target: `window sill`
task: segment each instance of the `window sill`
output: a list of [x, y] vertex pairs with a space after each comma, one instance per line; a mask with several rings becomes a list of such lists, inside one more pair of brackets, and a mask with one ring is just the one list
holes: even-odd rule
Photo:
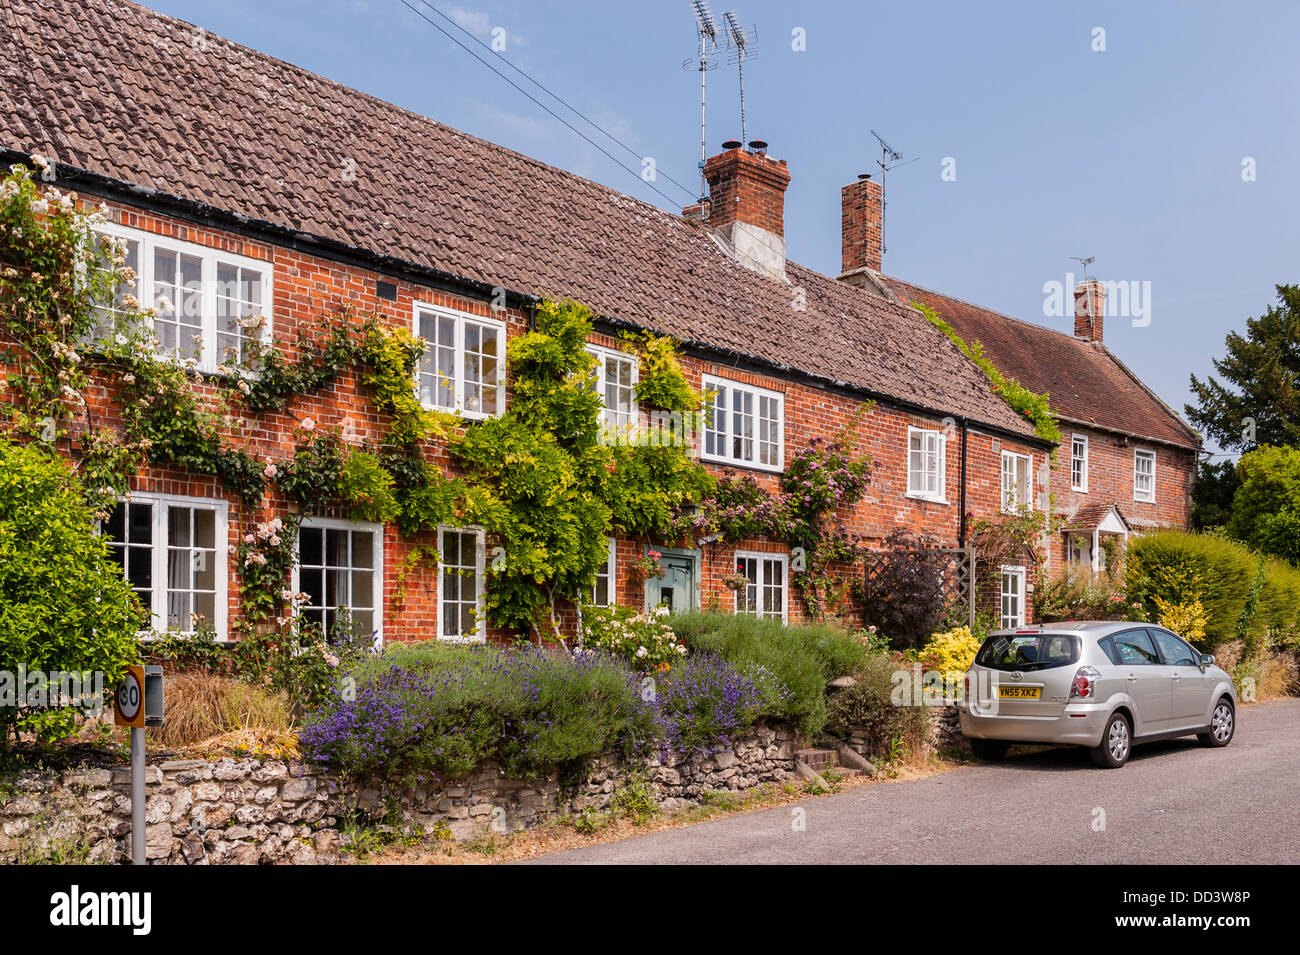
[[952, 503], [945, 497], [935, 497], [911, 492], [905, 493], [905, 498], [925, 502], [946, 505]]
[[486, 636], [473, 637], [457, 636], [447, 636], [439, 635], [437, 638], [438, 642], [452, 644], [460, 644], [464, 645], [483, 644], [486, 642]]
[[771, 474], [781, 474], [785, 471], [784, 466], [773, 466], [735, 460], [708, 455], [701, 453], [699, 459], [701, 463], [711, 464], [741, 470], [756, 471]]

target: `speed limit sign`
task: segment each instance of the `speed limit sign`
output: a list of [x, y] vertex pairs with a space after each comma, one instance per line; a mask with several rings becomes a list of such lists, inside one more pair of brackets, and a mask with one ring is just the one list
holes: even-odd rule
[[144, 688], [145, 682], [144, 667], [140, 665], [130, 665], [127, 670], [115, 696], [115, 722], [119, 725], [141, 728], [145, 727], [145, 717]]

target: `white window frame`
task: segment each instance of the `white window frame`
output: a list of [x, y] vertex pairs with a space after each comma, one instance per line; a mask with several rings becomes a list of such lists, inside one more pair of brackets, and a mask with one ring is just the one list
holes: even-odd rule
[[[1148, 449], [1140, 448], [1134, 450], [1133, 467], [1134, 501], [1148, 503], [1156, 503], [1156, 451]], [[1140, 492], [1138, 461], [1144, 457], [1150, 460], [1150, 492], [1145, 496]]]
[[[1002, 565], [1000, 569], [999, 604], [999, 629], [1011, 629], [1025, 626], [1026, 614], [1026, 568], [1022, 565]], [[1009, 596], [1018, 600], [1016, 614], [1010, 617], [1004, 612], [1003, 605]], [[1016, 594], [1008, 594], [1006, 583], [1013, 579], [1018, 581], [1018, 590]]]
[[[701, 414], [700, 456], [701, 460], [777, 473], [784, 470], [785, 395], [780, 392], [720, 377], [705, 375], [702, 379], [702, 386], [707, 399], [710, 394], [716, 398], [718, 388], [726, 389], [726, 408], [722, 417], [722, 430], [710, 427], [712, 400], [706, 400]], [[732, 397], [738, 392], [752, 397], [754, 430], [752, 439], [752, 459], [733, 454], [734, 440], [733, 428], [735, 412], [731, 405]], [[762, 463], [760, 459], [760, 446], [763, 442], [758, 433], [759, 411], [763, 399], [776, 402], [776, 463]], [[722, 452], [707, 452], [707, 442], [711, 436], [721, 445]]]
[[[382, 649], [384, 641], [384, 527], [382, 523], [310, 516], [303, 518], [296, 540], [292, 575], [292, 590], [300, 593], [301, 529], [342, 530], [368, 532], [374, 536], [374, 566], [372, 570], [374, 578], [372, 593], [374, 604], [372, 611], [374, 615], [375, 633], [373, 645], [376, 650]], [[353, 573], [357, 570], [349, 565], [348, 572]], [[301, 609], [295, 605], [296, 612]]]
[[[238, 366], [242, 360], [242, 355], [230, 362], [223, 361], [218, 345], [217, 308], [219, 286], [217, 278], [219, 264], [257, 271], [262, 281], [260, 313], [265, 320], [257, 336], [247, 334], [248, 329], [241, 329], [240, 336], [251, 339], [255, 337], [268, 347], [272, 340], [274, 289], [274, 267], [271, 261], [262, 260], [139, 229], [109, 223], [96, 226], [95, 231], [105, 236], [139, 242], [137, 277], [138, 300], [142, 309], [157, 306], [153, 296], [155, 250], [159, 247], [201, 259], [199, 334], [203, 341], [197, 367], [202, 373], [217, 374], [222, 365]], [[178, 359], [160, 349], [158, 355], [171, 360], [183, 360], [194, 355], [191, 343], [177, 342]]]
[[[122, 504], [147, 503], [152, 505], [151, 556], [152, 593], [150, 611], [150, 630], [140, 632], [144, 638], [167, 633], [168, 557], [171, 547], [168, 537], [168, 511], [172, 506], [209, 509], [215, 511], [214, 532], [214, 559], [219, 563], [214, 572], [214, 618], [211, 622], [218, 640], [228, 641], [229, 559], [229, 504], [224, 499], [145, 492], [133, 492], [119, 500]], [[179, 629], [171, 631], [189, 636], [196, 631], [186, 629]], [[124, 576], [129, 568], [123, 567]], [[125, 518], [129, 522], [129, 510]]]
[[[477, 526], [458, 527], [449, 525], [440, 525], [437, 531], [438, 566], [437, 571], [437, 611], [436, 616], [437, 638], [441, 642], [461, 644], [478, 644], [486, 642], [485, 590], [486, 576], [486, 546], [484, 529]], [[445, 567], [443, 560], [443, 534], [447, 533], [474, 534], [476, 545], [476, 564], [474, 577], [476, 590], [476, 632], [451, 636], [444, 635], [442, 625], [444, 609], [443, 575]]]
[[[605, 427], [621, 434], [628, 433], [636, 430], [639, 420], [639, 406], [636, 396], [636, 386], [639, 380], [639, 360], [635, 354], [588, 343], [586, 350], [596, 358], [598, 363], [594, 373], [596, 392], [601, 400], [600, 423]], [[630, 412], [622, 412], [609, 408], [606, 403], [606, 389], [609, 383], [607, 376], [607, 363], [610, 360], [631, 366], [630, 390]], [[622, 415], [627, 415], [629, 420], [621, 423], [616, 419]], [[622, 387], [616, 382], [614, 387]]]
[[[450, 407], [426, 401], [423, 395], [421, 364], [418, 360], [414, 374], [415, 388], [423, 407], [477, 420], [500, 416], [506, 408], [506, 354], [508, 342], [508, 325], [501, 320], [426, 302], [416, 301], [413, 306], [412, 317], [413, 334], [418, 338], [422, 338], [420, 328], [421, 318], [428, 316], [451, 319], [455, 322], [453, 357], [455, 377], [451, 383], [453, 399]], [[490, 414], [482, 411], [464, 408], [466, 377], [465, 327], [467, 322], [494, 329], [499, 333], [499, 353], [497, 357], [497, 411]], [[430, 348], [438, 349], [439, 343], [426, 341], [426, 346], [422, 361]]]
[[[1024, 509], [1034, 510], [1033, 491], [1033, 463], [1032, 456], [1004, 449], [1001, 453], [1001, 511], [1013, 514]], [[1025, 500], [1021, 501], [1021, 490], [1016, 483], [1016, 468], [1022, 461], [1024, 466], [1023, 493]], [[1009, 472], [1011, 477], [1009, 482], [1008, 477]]]
[[737, 563], [743, 560], [756, 560], [758, 570], [758, 580], [755, 586], [755, 609], [752, 611], [741, 609], [741, 592], [737, 589], [733, 594], [733, 614], [751, 614], [759, 618], [775, 618], [776, 614], [766, 607], [766, 591], [773, 584], [764, 577], [764, 561], [769, 561], [779, 566], [781, 575], [779, 586], [781, 594], [781, 607], [780, 620], [785, 624], [788, 619], [790, 588], [788, 554], [743, 550], [736, 550], [733, 560]]
[[593, 606], [605, 608], [617, 605], [616, 581], [616, 539], [607, 537], [607, 550], [606, 563], [603, 572], [598, 572], [597, 577], [604, 576], [607, 581], [607, 602], [601, 603], [596, 598], [596, 584], [593, 583], [591, 599]]
[[[907, 489], [905, 496], [909, 498], [947, 504], [946, 489], [946, 450], [947, 436], [942, 430], [913, 427], [908, 427], [908, 441], [906, 453]], [[935, 459], [936, 471], [934, 476], [935, 486], [933, 490], [926, 489], [929, 473], [926, 469], [918, 470], [912, 467], [912, 443], [915, 436], [921, 436], [921, 445], [919, 452], [924, 460], [925, 456], [933, 454]], [[923, 479], [918, 482], [915, 478], [919, 476]]]
[[[1088, 475], [1089, 465], [1089, 439], [1087, 435], [1074, 433], [1071, 436], [1071, 469], [1070, 473], [1071, 485], [1071, 490], [1086, 493], [1089, 489]], [[1080, 462], [1079, 472], [1082, 480], [1075, 482], [1075, 462]], [[1075, 453], [1081, 444], [1082, 454]]]

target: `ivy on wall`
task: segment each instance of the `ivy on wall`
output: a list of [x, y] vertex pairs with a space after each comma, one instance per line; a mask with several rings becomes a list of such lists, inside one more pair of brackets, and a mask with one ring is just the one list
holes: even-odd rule
[[[407, 536], [448, 524], [482, 526], [500, 548], [489, 577], [487, 608], [490, 622], [541, 637], [557, 635], [560, 606], [590, 591], [612, 533], [643, 535], [672, 533], [674, 517], [707, 494], [713, 482], [683, 444], [608, 443], [600, 428], [600, 399], [592, 382], [593, 360], [584, 346], [591, 331], [591, 311], [573, 302], [541, 304], [534, 329], [512, 341], [507, 354], [514, 400], [502, 415], [473, 423], [422, 407], [412, 383], [425, 345], [408, 330], [356, 319], [350, 308], [302, 334], [290, 361], [281, 342], [260, 345], [261, 317], [240, 320], [253, 346], [224, 360], [218, 376], [200, 375], [196, 357], [159, 356], [152, 309], [117, 290], [136, 281], [121, 245], [92, 231], [106, 216], [81, 212], [76, 197], [38, 188], [27, 169], [15, 166], [0, 186], [0, 286], [9, 363], [23, 370], [8, 376], [5, 431], [21, 440], [55, 446], [65, 439], [95, 509], [105, 518], [146, 462], [213, 477], [246, 504], [247, 522], [233, 548], [245, 614], [243, 629], [263, 624], [299, 598], [286, 589], [300, 514], [341, 506], [355, 519], [392, 522]], [[306, 420], [297, 430], [295, 452], [289, 460], [258, 459], [249, 450], [253, 417], [286, 408], [295, 397], [328, 387], [350, 370], [392, 423], [377, 447], [357, 448]], [[701, 398], [686, 382], [672, 341], [647, 334], [632, 339], [643, 364], [638, 395], [647, 404], [675, 413], [697, 409]], [[85, 394], [103, 383], [120, 412], [120, 431], [95, 420]], [[272, 481], [302, 513], [258, 522], [255, 515]], [[442, 439], [460, 475], [447, 475], [426, 456], [424, 443]]]

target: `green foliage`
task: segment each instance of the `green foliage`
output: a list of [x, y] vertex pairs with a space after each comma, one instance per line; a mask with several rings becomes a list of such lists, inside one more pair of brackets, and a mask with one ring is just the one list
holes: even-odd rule
[[1231, 516], [1227, 524], [1227, 534], [1260, 552], [1295, 563], [1300, 563], [1300, 448], [1263, 446], [1242, 456], [1237, 465], [1240, 484], [1234, 496]]
[[1131, 542], [1126, 567], [1126, 587], [1131, 597], [1145, 603], [1152, 617], [1159, 612], [1157, 597], [1168, 606], [1187, 605], [1199, 599], [1205, 614], [1205, 639], [1197, 645], [1201, 650], [1238, 638], [1246, 641], [1248, 648], [1260, 644], [1269, 633], [1284, 639], [1293, 636], [1300, 612], [1300, 570], [1281, 561], [1260, 558], [1241, 544], [1220, 535], [1163, 530], [1142, 535]]
[[286, 358], [282, 349], [274, 345], [261, 353], [256, 377], [242, 389], [246, 405], [256, 413], [284, 409], [292, 397], [321, 389], [330, 384], [356, 360], [357, 348], [352, 339], [346, 314], [341, 321], [326, 326], [327, 330], [317, 325], [303, 331], [297, 343], [298, 360], [291, 362]]
[[745, 615], [695, 613], [673, 616], [673, 625], [678, 635], [692, 653], [712, 653], [725, 659], [757, 686], [764, 700], [758, 716], [784, 720], [797, 724], [808, 737], [817, 734], [826, 723], [825, 689], [830, 680], [853, 672], [865, 655], [864, 643], [841, 629], [823, 625], [786, 626], [777, 621]]
[[1049, 395], [1035, 393], [1026, 388], [1013, 378], [1007, 377], [984, 355], [982, 343], [976, 342], [968, 344], [956, 332], [934, 309], [922, 303], [912, 302], [913, 306], [922, 312], [930, 323], [940, 330], [971, 360], [982, 370], [991, 383], [993, 391], [997, 392], [1013, 410], [1025, 417], [1033, 426], [1039, 437], [1056, 444], [1061, 442], [1062, 436], [1049, 403]]
[[[147, 617], [96, 529], [78, 483], [63, 462], [38, 449], [0, 441], [0, 671], [17, 672], [20, 665], [29, 671], [99, 671], [108, 690], [116, 686], [126, 666], [140, 659], [136, 633], [146, 627]], [[37, 716], [42, 734], [58, 737], [71, 730], [71, 710], [42, 719], [28, 709], [0, 707], [0, 748], [6, 747], [8, 733], [19, 719]]]
[[689, 385], [681, 366], [676, 344], [671, 338], [645, 333], [624, 333], [623, 337], [636, 345], [641, 357], [639, 376], [635, 388], [637, 400], [657, 408], [672, 411], [693, 411], [701, 408], [701, 395]]
[[1300, 446], [1300, 285], [1280, 285], [1276, 286], [1278, 305], [1270, 306], [1262, 317], [1247, 319], [1245, 336], [1235, 331], [1226, 335], [1226, 355], [1212, 363], [1223, 381], [1210, 376], [1203, 382], [1192, 374], [1189, 385], [1197, 403], [1185, 408], [1189, 420], [1227, 451], [1246, 451], [1256, 445]]
[[1200, 464], [1196, 481], [1192, 493], [1191, 523], [1194, 530], [1209, 530], [1226, 526], [1232, 515], [1233, 499], [1240, 482], [1235, 461], [1224, 461], [1219, 463], [1207, 462]]
[[89, 217], [75, 210], [76, 195], [50, 187], [40, 193], [28, 168], [14, 165], [0, 184], [0, 330], [24, 354], [8, 374], [6, 399], [7, 427], [15, 434], [52, 444], [67, 433], [66, 419], [83, 410], [88, 371], [81, 344], [98, 322], [96, 306], [111, 301], [118, 278], [114, 259], [115, 251], [92, 241], [89, 225], [105, 220], [101, 212]]
[[686, 652], [686, 647], [676, 636], [666, 608], [660, 607], [641, 613], [631, 607], [612, 605], [608, 607], [587, 607], [582, 610], [582, 643], [584, 648], [606, 652], [623, 660], [630, 668], [643, 672], [655, 670], [666, 671]]
[[644, 749], [654, 738], [653, 714], [625, 669], [607, 657], [593, 655], [577, 660], [562, 654], [534, 651], [509, 652], [487, 647], [458, 647], [453, 654], [433, 642], [392, 649], [352, 671], [357, 680], [356, 701], [336, 700], [313, 718], [301, 735], [305, 754], [335, 769], [358, 777], [375, 776], [406, 780], [466, 775], [488, 759], [498, 760], [508, 776], [530, 778], [558, 769], [570, 775], [587, 761], [611, 750]]
[[895, 673], [907, 670], [902, 660], [894, 654], [872, 654], [865, 657], [854, 671], [854, 684], [835, 691], [827, 703], [826, 731], [844, 739], [857, 732], [865, 732], [868, 750], [872, 757], [880, 761], [896, 762], [905, 741], [917, 742], [925, 738], [929, 723], [929, 708], [923, 705], [896, 705], [892, 698], [895, 685]]
[[[591, 311], [574, 302], [543, 302], [537, 310], [533, 329], [511, 341], [508, 356], [513, 385], [512, 404], [501, 416], [473, 424], [452, 444], [453, 459], [464, 468], [463, 520], [486, 528], [504, 550], [504, 565], [493, 574], [486, 601], [488, 616], [495, 624], [544, 636], [558, 632], [558, 603], [588, 591], [607, 556], [606, 538], [615, 526], [627, 533], [647, 534], [662, 528], [707, 485], [707, 477], [683, 447], [607, 446], [598, 442], [600, 398], [590, 387], [592, 360], [584, 345], [591, 331]], [[433, 504], [438, 505], [445, 496], [435, 492]]]
[[246, 624], [260, 624], [282, 609], [289, 600], [285, 589], [294, 560], [295, 542], [301, 519], [298, 515], [290, 515], [285, 518], [276, 517], [266, 522], [258, 522], [244, 534], [236, 548], [236, 565], [240, 575], [241, 602]]
[[354, 519], [386, 523], [393, 521], [400, 512], [400, 506], [394, 493], [395, 481], [374, 454], [355, 449], [348, 456], [340, 473], [338, 486], [339, 496], [351, 506], [351, 513]]
[[1120, 582], [1107, 574], [1094, 574], [1077, 570], [1065, 569], [1037, 582], [1034, 599], [1037, 620], [1044, 622], [1075, 620], [1129, 620], [1144, 621], [1150, 619], [1150, 613], [1143, 600], [1129, 597]]
[[416, 366], [425, 348], [425, 343], [408, 329], [385, 326], [373, 320], [366, 324], [355, 355], [360, 368], [362, 382], [372, 390], [378, 408], [393, 417], [392, 439], [398, 446], [409, 446], [432, 437], [446, 437], [455, 418], [423, 408], [417, 396], [413, 381]]

